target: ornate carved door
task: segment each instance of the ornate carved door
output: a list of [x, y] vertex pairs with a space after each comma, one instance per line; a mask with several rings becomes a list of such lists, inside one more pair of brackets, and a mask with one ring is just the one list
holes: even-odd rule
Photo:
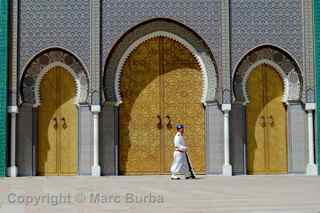
[[204, 172], [204, 110], [200, 100], [202, 92], [202, 77], [199, 66], [190, 52], [180, 44], [170, 39], [159, 37], [146, 41], [135, 50], [127, 60], [122, 73], [120, 85], [123, 102], [120, 106], [120, 146], [119, 150], [120, 156], [120, 173], [125, 174], [161, 174], [168, 173], [172, 161], [173, 149], [173, 140], [175, 133], [175, 123], [182, 123], [186, 125], [186, 129], [185, 140], [190, 149], [189, 153], [192, 160], [193, 165], [198, 172]]
[[283, 92], [283, 86], [282, 81], [279, 75], [271, 66], [265, 65], [259, 65], [250, 75], [247, 84], [247, 89], [250, 102], [247, 106], [247, 126], [248, 148], [247, 152], [248, 166], [248, 174], [262, 174], [287, 173], [287, 158], [286, 115], [286, 109], [282, 102]]
[[160, 171], [160, 132], [157, 125], [160, 121], [160, 106], [159, 49], [159, 39], [155, 38], [150, 40], [139, 46], [129, 58], [124, 66], [121, 78], [121, 93], [123, 102], [120, 106], [120, 138], [119, 136], [120, 144], [120, 163], [119, 167], [120, 173], [125, 174], [156, 173]]
[[61, 67], [55, 67], [47, 73], [41, 81], [40, 90], [41, 104], [39, 108], [38, 119], [38, 142], [37, 151], [38, 155], [37, 166], [37, 171], [38, 175], [75, 175], [77, 172], [77, 159], [76, 155], [77, 151], [76, 136], [77, 121], [75, 101], [75, 84], [72, 76]]
[[165, 120], [165, 124], [163, 133], [164, 137], [164, 172], [169, 171], [171, 163], [173, 159], [173, 139], [176, 132], [175, 124], [180, 123], [185, 124], [185, 140], [189, 149], [188, 154], [192, 161], [192, 165], [197, 173], [205, 173], [204, 138], [204, 109], [201, 103], [202, 87], [202, 76], [199, 65], [191, 53], [184, 46], [179, 43], [167, 38], [162, 38], [161, 52], [162, 58], [162, 89], [163, 93], [162, 98], [162, 116]]

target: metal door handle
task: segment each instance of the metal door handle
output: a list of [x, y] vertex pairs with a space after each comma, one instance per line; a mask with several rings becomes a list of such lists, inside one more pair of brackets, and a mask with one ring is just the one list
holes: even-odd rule
[[170, 116], [167, 115], [166, 117], [168, 121], [167, 125], [166, 125], [168, 129], [172, 129], [171, 119]]
[[61, 119], [63, 122], [62, 126], [64, 130], [65, 128], [66, 130], [67, 126], [66, 119], [64, 117]]
[[268, 124], [271, 124], [269, 125], [273, 127], [274, 125], [274, 120], [272, 115], [270, 116], [268, 116]]
[[52, 120], [54, 121], [54, 125], [53, 126], [55, 130], [58, 128], [58, 122], [56, 117]]
[[266, 117], [262, 116], [260, 118], [260, 125], [264, 128], [266, 125], [265, 118]]
[[157, 125], [157, 128], [160, 129], [162, 128], [162, 123], [161, 116], [159, 115], [157, 115], [157, 117], [159, 121]]

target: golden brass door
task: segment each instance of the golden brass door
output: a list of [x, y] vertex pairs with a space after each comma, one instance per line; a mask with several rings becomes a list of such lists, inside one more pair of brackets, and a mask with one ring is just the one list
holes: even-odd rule
[[[179, 43], [167, 38], [163, 38], [161, 51], [163, 59], [162, 68], [162, 89], [163, 93], [162, 98], [162, 115], [165, 120], [165, 124], [163, 134], [164, 138], [163, 142], [164, 148], [164, 172], [169, 171], [171, 163], [173, 159], [173, 154], [174, 147], [172, 143], [175, 133], [176, 133], [175, 124], [180, 123], [185, 124], [185, 134], [184, 138], [189, 149], [188, 154], [192, 161], [192, 165], [197, 173], [205, 173], [204, 138], [204, 109], [201, 103], [202, 87], [202, 76], [199, 65], [191, 53], [184, 46]], [[168, 128], [167, 124], [172, 125]]]
[[160, 102], [159, 55], [159, 39], [155, 38], [150, 40], [139, 46], [129, 58], [124, 66], [121, 78], [121, 93], [123, 102], [120, 106], [119, 116], [120, 132], [119, 138], [120, 142], [119, 157], [119, 172], [123, 174], [158, 173], [160, 169], [160, 132], [156, 126], [160, 121]]
[[259, 65], [250, 75], [247, 84], [247, 90], [250, 102], [247, 106], [247, 168], [249, 174], [264, 174], [287, 173], [287, 158], [286, 115], [286, 109], [282, 102], [283, 92], [283, 84], [281, 79], [277, 72], [269, 65]]
[[182, 123], [186, 125], [186, 129], [185, 140], [190, 149], [189, 153], [196, 171], [204, 172], [204, 110], [200, 101], [202, 92], [202, 81], [200, 69], [196, 61], [190, 52], [176, 41], [161, 37], [146, 41], [135, 50], [127, 60], [122, 73], [120, 84], [123, 103], [120, 106], [119, 116], [120, 124], [120, 145], [119, 149], [120, 159], [120, 168], [119, 169], [121, 174], [161, 174], [168, 173], [172, 161], [173, 149], [173, 140], [175, 133], [175, 127], [176, 123]]
[[37, 171], [38, 175], [75, 175], [77, 172], [77, 145], [76, 143], [77, 139], [76, 135], [77, 121], [75, 101], [75, 84], [72, 76], [61, 67], [55, 67], [46, 74], [42, 80], [40, 86], [40, 90], [41, 104], [39, 108], [38, 118], [38, 122]]

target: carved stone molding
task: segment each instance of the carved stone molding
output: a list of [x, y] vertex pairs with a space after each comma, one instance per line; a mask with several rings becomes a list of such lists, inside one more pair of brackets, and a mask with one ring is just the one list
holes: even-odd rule
[[283, 81], [284, 89], [283, 102], [287, 103], [289, 101], [299, 101], [302, 99], [303, 81], [301, 70], [298, 66], [296, 62], [283, 50], [270, 46], [263, 46], [255, 49], [249, 52], [241, 61], [236, 68], [234, 73], [233, 80], [234, 102], [239, 103], [246, 104], [250, 101], [247, 94], [246, 83], [249, 76], [252, 71], [258, 66], [262, 64], [267, 64], [271, 66], [278, 72], [281, 77]]
[[40, 105], [40, 92], [39, 90], [42, 77], [52, 68], [56, 66], [62, 67], [68, 71], [75, 79], [76, 84], [77, 88], [77, 97], [76, 99], [77, 103], [86, 103], [89, 95], [89, 83], [88, 74], [86, 70], [80, 61], [75, 57], [71, 54], [64, 50], [60, 49], [48, 49], [34, 57], [26, 68], [20, 80], [21, 94], [21, 102], [33, 104], [34, 108], [35, 107]]

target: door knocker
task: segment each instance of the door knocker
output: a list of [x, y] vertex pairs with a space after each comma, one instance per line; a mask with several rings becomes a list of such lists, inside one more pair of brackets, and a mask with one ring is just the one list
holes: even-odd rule
[[167, 115], [166, 117], [168, 121], [167, 125], [166, 125], [168, 129], [172, 129], [172, 126], [170, 116]]
[[62, 128], [63, 126], [63, 129], [66, 129], [67, 127], [66, 120], [63, 116], [62, 120], [63, 122]]
[[266, 125], [265, 117], [263, 116], [261, 116], [260, 119], [260, 124], [262, 128], [263, 126], [263, 129]]
[[54, 122], [54, 126], [53, 126], [56, 131], [58, 127], [58, 122], [56, 116], [53, 120]]
[[157, 124], [157, 128], [160, 129], [162, 128], [162, 123], [161, 116], [159, 115], [157, 115], [157, 117], [159, 121]]
[[268, 117], [268, 122], [272, 128], [274, 125], [274, 120], [272, 115]]

